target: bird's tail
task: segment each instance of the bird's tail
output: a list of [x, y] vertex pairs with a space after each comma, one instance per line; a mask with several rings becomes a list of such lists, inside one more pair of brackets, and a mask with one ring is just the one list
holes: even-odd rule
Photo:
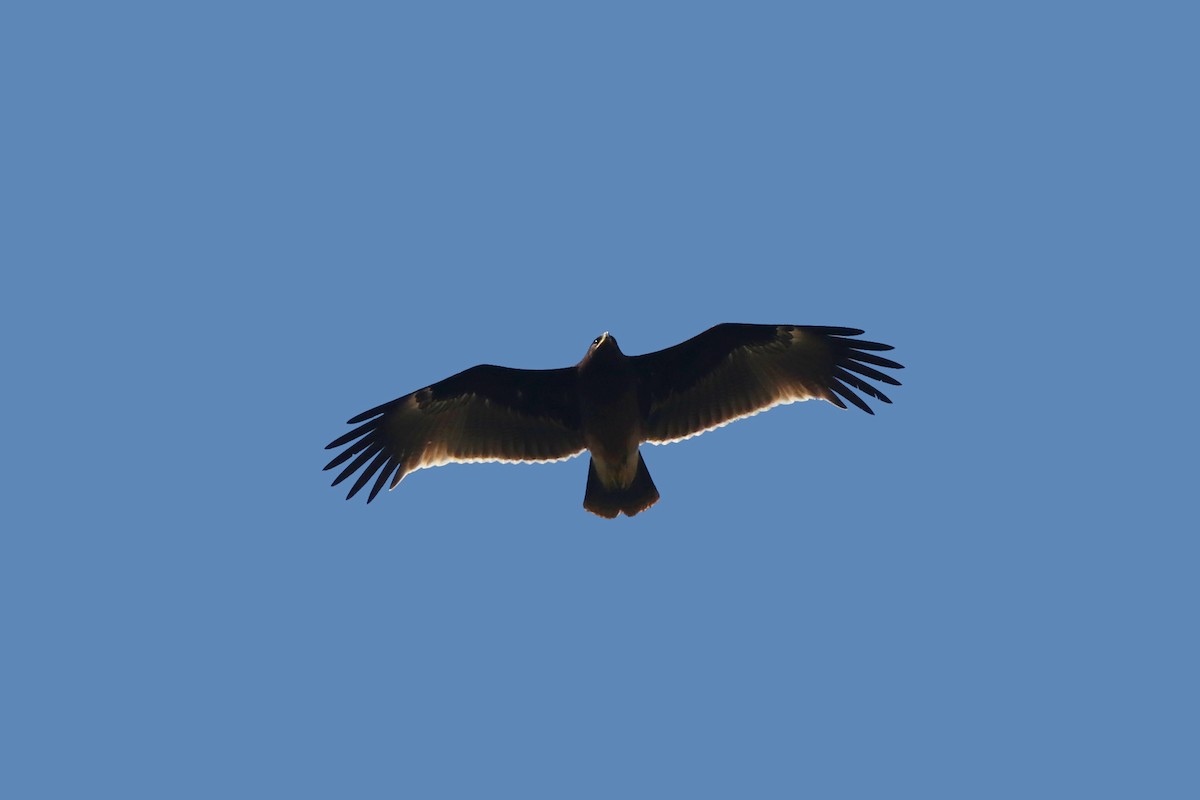
[[641, 454], [638, 453], [638, 468], [633, 480], [628, 487], [609, 487], [604, 484], [597, 473], [594, 460], [589, 462], [589, 472], [583, 505], [585, 509], [605, 518], [616, 518], [622, 511], [629, 517], [647, 509], [657, 502], [660, 496], [650, 476]]

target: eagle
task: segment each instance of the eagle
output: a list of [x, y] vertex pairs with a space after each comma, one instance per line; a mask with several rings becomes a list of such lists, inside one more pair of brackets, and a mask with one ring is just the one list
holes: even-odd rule
[[892, 346], [856, 338], [865, 331], [846, 327], [725, 323], [671, 347], [644, 355], [626, 356], [610, 332], [594, 339], [580, 363], [572, 367], [536, 370], [480, 365], [368, 410], [347, 421], [356, 427], [326, 445], [326, 450], [343, 448], [323, 469], [343, 467], [333, 481], [334, 487], [358, 473], [347, 495], [349, 500], [374, 479], [366, 501], [371, 502], [385, 485], [393, 490], [408, 473], [453, 462], [546, 462], [566, 460], [587, 451], [591, 454], [583, 508], [605, 518], [638, 514], [655, 504], [660, 497], [640, 452], [640, 445], [678, 442], [779, 405], [814, 399], [825, 400], [845, 410], [847, 401], [870, 415], [875, 412], [856, 392], [890, 405], [891, 400], [867, 379], [897, 387], [900, 382], [880, 369], [903, 369], [902, 365], [877, 354]]

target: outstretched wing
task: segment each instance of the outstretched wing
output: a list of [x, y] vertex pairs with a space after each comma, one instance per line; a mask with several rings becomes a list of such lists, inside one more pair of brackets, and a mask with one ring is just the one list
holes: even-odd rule
[[362, 469], [346, 498], [352, 497], [373, 477], [377, 476], [368, 497], [369, 503], [389, 481], [392, 489], [413, 470], [456, 462], [540, 462], [560, 460], [575, 456], [585, 449], [580, 426], [574, 369], [522, 370], [481, 364], [413, 393], [368, 410], [347, 422], [359, 426], [330, 443], [325, 449], [346, 448], [325, 466], [326, 471], [353, 459], [332, 482], [336, 485]]
[[645, 439], [652, 443], [661, 444], [685, 439], [778, 405], [813, 399], [824, 399], [844, 409], [847, 400], [868, 413], [874, 412], [854, 390], [889, 404], [891, 399], [864, 378], [897, 386], [900, 382], [876, 368], [901, 369], [902, 365], [868, 351], [891, 351], [891, 346], [849, 337], [861, 335], [863, 330], [837, 327], [739, 324], [720, 324], [676, 346], [632, 359], [641, 379], [643, 412], [646, 420]]

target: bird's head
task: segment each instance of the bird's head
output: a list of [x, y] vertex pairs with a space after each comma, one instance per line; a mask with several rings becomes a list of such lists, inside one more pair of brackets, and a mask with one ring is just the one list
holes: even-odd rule
[[603, 358], [606, 356], [621, 355], [621, 352], [616, 339], [606, 331], [596, 338], [591, 344], [585, 357], [587, 359], [598, 357]]
[[605, 331], [592, 342], [592, 349], [613, 348], [619, 351], [617, 341], [609, 332]]

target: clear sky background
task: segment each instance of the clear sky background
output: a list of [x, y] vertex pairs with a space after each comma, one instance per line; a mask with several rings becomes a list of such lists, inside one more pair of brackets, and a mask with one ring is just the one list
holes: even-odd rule
[[[1187, 3], [538, 3], [311, 4], [8, 3], [0, 18], [5, 477], [0, 560], [0, 795], [9, 798], [702, 798], [1200, 797], [1197, 610], [1195, 270], [1200, 266], [1196, 14]], [[681, 444], [644, 450], [663, 500], [643, 516], [609, 522], [582, 511], [587, 459], [546, 466], [468, 465], [418, 472], [369, 507], [329, 487], [323, 448], [357, 412], [481, 362], [542, 369], [576, 363], [597, 333], [612, 331], [631, 355], [663, 348], [722, 321], [848, 325], [895, 345], [904, 383], [875, 417], [814, 402], [789, 406]]]

